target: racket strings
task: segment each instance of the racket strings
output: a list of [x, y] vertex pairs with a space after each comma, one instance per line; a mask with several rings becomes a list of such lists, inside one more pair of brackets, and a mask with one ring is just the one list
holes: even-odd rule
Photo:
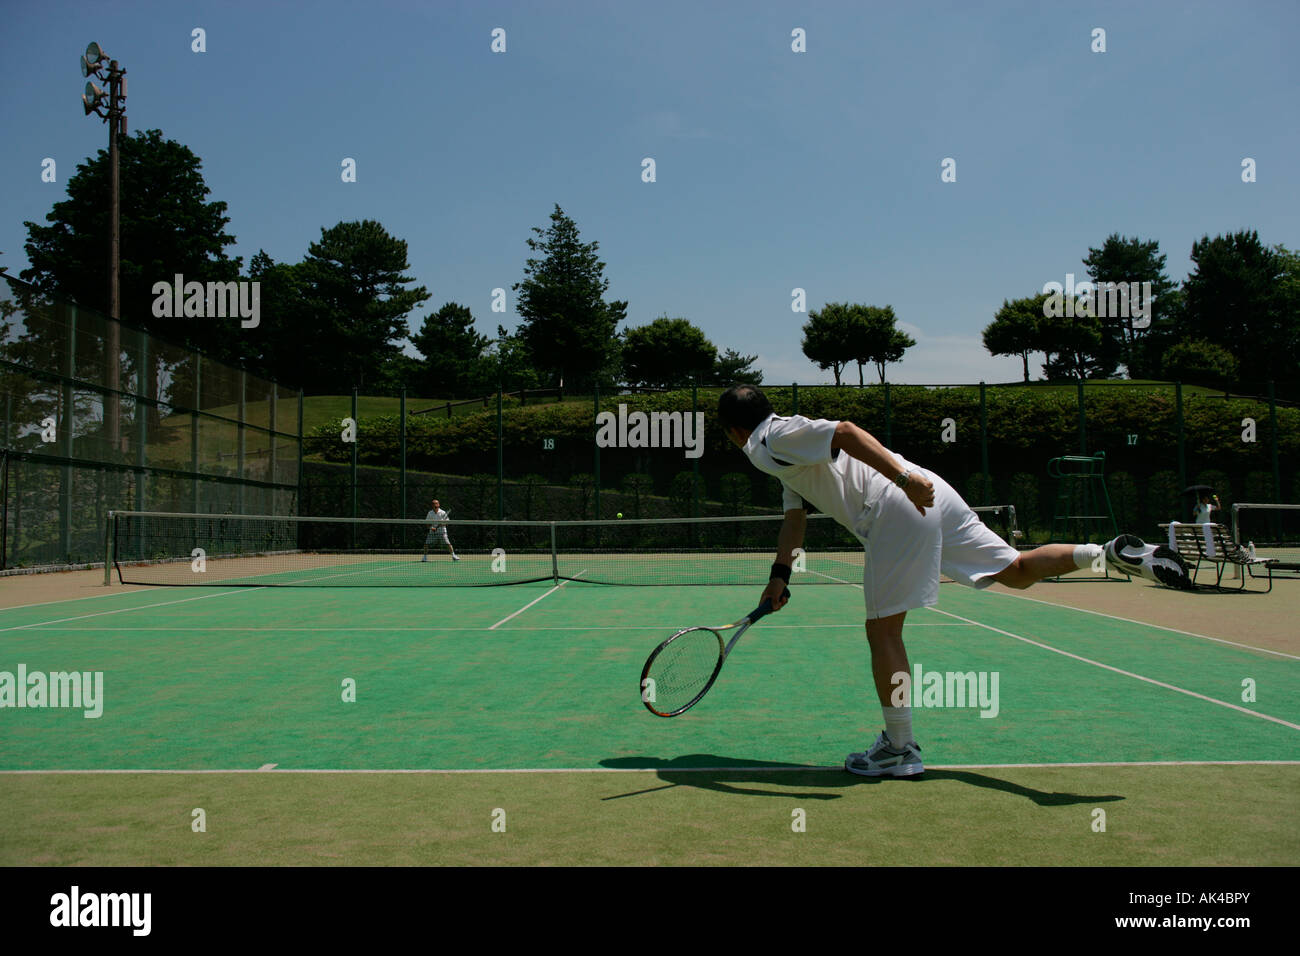
[[654, 681], [652, 707], [660, 713], [670, 713], [689, 704], [706, 689], [719, 663], [722, 644], [720, 636], [714, 631], [707, 629], [698, 629], [684, 633], [666, 644], [656, 657], [646, 676]]

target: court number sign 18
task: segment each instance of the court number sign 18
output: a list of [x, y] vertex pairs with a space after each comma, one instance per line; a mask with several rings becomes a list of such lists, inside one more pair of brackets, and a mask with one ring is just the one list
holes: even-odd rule
[[555, 438], [542, 438], [542, 446], [543, 450], [554, 450], [555, 446]]

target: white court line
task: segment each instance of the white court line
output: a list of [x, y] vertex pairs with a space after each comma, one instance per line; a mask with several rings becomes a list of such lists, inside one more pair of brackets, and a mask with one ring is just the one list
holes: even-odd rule
[[986, 624], [972, 621], [931, 606], [928, 610], [955, 618], [994, 632], [1061, 655], [1163, 688], [1172, 690], [1208, 702], [1238, 711], [1257, 718], [1274, 722], [1295, 730], [1300, 730], [1300, 725], [1234, 704], [1216, 699], [1208, 696], [1090, 659]]
[[132, 591], [108, 591], [102, 594], [52, 601], [36, 602], [29, 604], [4, 606], [0, 608], [0, 613], [12, 610], [58, 604], [71, 603], [76, 601], [107, 598], [162, 589], [158, 586], [147, 586], [125, 585], [137, 589]]
[[[98, 612], [67, 618], [10, 627], [0, 628], [0, 633], [14, 630], [41, 627], [46, 625], [64, 623], [71, 621], [94, 617], [165, 606], [201, 600], [209, 598], [225, 596], [232, 593], [246, 593], [241, 590], [223, 591], [213, 594], [206, 594], [200, 596], [153, 604], [143, 605]], [[249, 588], [245, 590], [257, 590], [262, 588]]]
[[542, 595], [533, 600], [523, 607], [489, 627], [488, 630], [495, 630], [501, 625], [521, 614], [548, 596], [561, 588], [571, 580], [579, 579], [586, 573], [587, 569], [583, 569], [571, 578], [567, 578], [559, 584], [554, 586]]
[[[290, 633], [294, 632], [317, 633], [343, 632], [348, 633], [389, 633], [412, 632], [427, 633], [432, 630], [443, 632], [480, 632], [492, 628], [476, 627], [446, 627], [438, 626], [366, 628], [348, 627], [244, 627], [197, 625], [185, 624], [185, 631], [192, 632]], [[669, 624], [635, 624], [612, 626], [535, 627], [525, 626], [503, 629], [509, 631], [618, 631], [641, 630], [658, 631], [679, 629], [680, 622]], [[773, 624], [765, 626], [764, 630], [783, 629], [797, 630], [826, 629], [862, 630], [862, 624], [819, 624], [815, 625]], [[78, 633], [121, 632], [121, 628], [85, 628], [42, 625], [46, 630]], [[131, 627], [131, 633], [159, 632], [175, 632], [175, 627]], [[930, 624], [916, 623], [908, 627], [970, 627], [975, 625], [942, 622]]]
[[1000, 591], [988, 591], [988, 593], [1003, 597], [1012, 598], [1080, 612], [1154, 628], [1178, 634], [1216, 642], [1300, 661], [1299, 656], [1256, 646], [1172, 628], [1148, 622], [1131, 619], [1082, 608], [1031, 598], [1017, 594], [1010, 594]]
[[[826, 766], [752, 766], [611, 768], [524, 768], [504, 769], [488, 768], [466, 769], [341, 769], [281, 768], [271, 765], [275, 769], [259, 768], [211, 769], [96, 769], [0, 770], [0, 775], [126, 775], [245, 774], [268, 773], [275, 775], [303, 774], [374, 775], [387, 774], [422, 775], [580, 774], [679, 773], [720, 773], [733, 772], [755, 774], [802, 772], [846, 772], [842, 765]], [[929, 765], [926, 770], [1030, 769], [1138, 767], [1265, 766], [1300, 766], [1300, 760], [1244, 760], [1240, 761], [1159, 761], [1042, 763]]]
[[[948, 616], [970, 625], [977, 626], [1058, 654], [1167, 689], [1222, 706], [1239, 711], [1257, 718], [1271, 721], [1293, 729], [1300, 730], [1300, 725], [1234, 704], [1213, 698], [1182, 688], [1077, 655], [989, 625], [967, 619], [955, 614], [930, 606], [927, 610]], [[1143, 624], [1135, 621], [1130, 623]]]

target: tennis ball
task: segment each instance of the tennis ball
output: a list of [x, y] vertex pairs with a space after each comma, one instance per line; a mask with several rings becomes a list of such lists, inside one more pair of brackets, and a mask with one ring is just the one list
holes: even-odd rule
[[618, 512], [616, 516], [619, 519], [623, 518], [623, 516], [622, 512]]

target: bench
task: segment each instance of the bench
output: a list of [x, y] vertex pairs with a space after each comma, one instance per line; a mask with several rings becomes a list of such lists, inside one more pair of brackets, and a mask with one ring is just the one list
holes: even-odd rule
[[1244, 590], [1247, 579], [1256, 577], [1255, 568], [1267, 570], [1268, 592], [1272, 589], [1272, 566], [1277, 563], [1276, 559], [1256, 558], [1230, 538], [1228, 529], [1224, 525], [1210, 523], [1202, 524], [1173, 522], [1159, 526], [1168, 531], [1170, 548], [1176, 551], [1190, 567], [1193, 586], [1196, 586], [1196, 575], [1203, 563], [1210, 563], [1216, 571], [1215, 587], [1221, 589], [1224, 574], [1229, 566], [1246, 569], [1247, 573], [1240, 576], [1241, 583], [1237, 589]]

